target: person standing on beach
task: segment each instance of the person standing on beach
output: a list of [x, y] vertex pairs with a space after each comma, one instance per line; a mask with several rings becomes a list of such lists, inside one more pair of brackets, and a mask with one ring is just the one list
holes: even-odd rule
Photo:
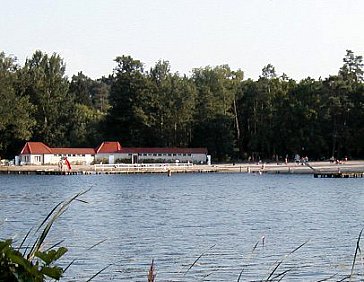
[[60, 171], [63, 171], [63, 162], [62, 157], [58, 163], [58, 167]]

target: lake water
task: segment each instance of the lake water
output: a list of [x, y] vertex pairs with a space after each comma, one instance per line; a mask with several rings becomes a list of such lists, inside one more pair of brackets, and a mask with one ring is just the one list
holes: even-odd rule
[[[69, 251], [60, 262], [64, 266], [76, 258], [75, 262], [65, 274], [64, 281], [85, 281], [105, 266], [113, 264], [92, 281], [147, 281], [147, 271], [153, 258], [156, 266], [157, 281], [237, 281], [239, 274], [243, 269], [241, 281], [266, 280], [278, 261], [284, 260], [275, 273], [276, 274], [289, 270], [282, 281], [318, 281], [336, 274], [330, 281], [337, 281], [350, 273], [358, 235], [364, 224], [364, 179], [316, 179], [311, 175], [198, 174], [149, 175], [42, 176], [0, 175], [0, 238], [14, 237], [19, 243], [30, 228], [38, 226], [52, 208], [61, 201], [69, 198], [78, 192], [91, 188], [82, 198], [89, 203], [75, 202], [55, 224], [47, 239], [48, 247], [62, 239]], [[306, 241], [305, 245], [291, 255], [286, 255]], [[355, 272], [363, 272], [363, 265], [358, 265]], [[106, 240], [90, 250], [87, 249], [106, 238]], [[198, 259], [197, 263], [190, 267]]]

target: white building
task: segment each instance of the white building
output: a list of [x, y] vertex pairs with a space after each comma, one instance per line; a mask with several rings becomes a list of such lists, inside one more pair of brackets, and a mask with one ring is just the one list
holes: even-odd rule
[[51, 148], [40, 142], [27, 142], [21, 151], [20, 156], [20, 162], [23, 164], [39, 165], [44, 164], [57, 164], [62, 158], [67, 157], [70, 163], [75, 164], [84, 164], [88, 165], [94, 163], [107, 163], [111, 164], [116, 163], [129, 163], [174, 162], [207, 163], [207, 148], [123, 148], [119, 142], [104, 142], [95, 149], [91, 148]]
[[95, 162], [99, 163], [100, 162], [112, 164], [113, 163], [135, 163], [168, 162], [180, 162], [203, 163], [207, 162], [207, 148], [129, 148], [123, 148], [119, 142], [104, 142], [96, 149], [95, 158]]
[[87, 165], [91, 164], [94, 160], [95, 150], [91, 148], [51, 148], [47, 146], [41, 142], [27, 142], [21, 151], [20, 156], [20, 162], [23, 164], [41, 165], [45, 164], [57, 164], [62, 158], [67, 157], [70, 163], [75, 164], [83, 164]]

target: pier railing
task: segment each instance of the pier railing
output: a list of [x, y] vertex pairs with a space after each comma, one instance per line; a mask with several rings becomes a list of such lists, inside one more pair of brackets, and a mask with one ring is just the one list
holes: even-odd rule
[[171, 169], [176, 169], [176, 168], [180, 169], [189, 168], [193, 167], [193, 163], [154, 163], [132, 164], [125, 164], [120, 163], [118, 164], [95, 164], [93, 169], [97, 172], [98, 171], [116, 171], [127, 170], [125, 171], [131, 170], [135, 171], [152, 170], [163, 170], [167, 171]]

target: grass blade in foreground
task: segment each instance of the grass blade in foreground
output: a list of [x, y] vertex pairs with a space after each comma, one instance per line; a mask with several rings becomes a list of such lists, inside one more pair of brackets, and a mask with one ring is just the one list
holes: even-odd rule
[[154, 282], [155, 280], [156, 275], [155, 272], [154, 259], [152, 259], [151, 265], [149, 270], [148, 273], [148, 282]]
[[[259, 239], [254, 246], [248, 258], [248, 262], [249, 262], [257, 247], [260, 241]], [[237, 282], [240, 282], [241, 277], [244, 270], [245, 270], [244, 267], [243, 267], [241, 271], [237, 280]]]
[[[201, 254], [192, 264], [187, 270], [184, 274], [183, 276], [184, 276], [188, 273], [191, 268], [192, 270], [192, 268], [198, 261], [203, 255], [205, 255], [206, 252], [205, 252]], [[215, 247], [217, 245], [215, 244], [211, 246], [208, 250], [208, 251]]]
[[[74, 196], [69, 200], [61, 203], [57, 205], [55, 209], [52, 210], [50, 214], [48, 214], [47, 218], [48, 220], [53, 213], [53, 217], [49, 220], [40, 236], [36, 241], [33, 246], [32, 249], [28, 255], [28, 260], [29, 260], [33, 259], [36, 252], [39, 251], [52, 226], [56, 219], [58, 218], [67, 210], [71, 203], [81, 196], [88, 192], [90, 189], [87, 190], [79, 193]], [[46, 223], [45, 222], [44, 220], [38, 229], [39, 230], [42, 225]], [[60, 208], [57, 210], [58, 206]]]
[[63, 256], [68, 250], [63, 247], [56, 249], [53, 248], [57, 246], [63, 241], [61, 241], [44, 251], [40, 250], [55, 220], [66, 211], [70, 204], [80, 196], [84, 194], [88, 191], [81, 192], [72, 197], [70, 200], [62, 202], [56, 205], [43, 221], [35, 233], [36, 234], [45, 223], [46, 225], [41, 235], [37, 238], [28, 254], [27, 253], [28, 248], [27, 246], [23, 254], [19, 252], [20, 250], [29, 236], [31, 229], [27, 234], [17, 249], [12, 246], [12, 240], [0, 241], [0, 281], [46, 281], [46, 279], [52, 279], [59, 280], [65, 271], [60, 267], [53, 263]]
[[273, 270], [265, 281], [272, 281], [270, 280], [273, 275], [276, 271], [286, 258], [294, 253], [304, 246], [306, 244], [310, 241], [308, 240], [302, 244], [284, 256], [277, 264]]
[[360, 242], [362, 234], [364, 227], [360, 232], [357, 240], [355, 252], [352, 265], [351, 272], [349, 278], [350, 276], [350, 281], [352, 281], [353, 274], [355, 265], [356, 259], [358, 252], [361, 253], [360, 246]]

